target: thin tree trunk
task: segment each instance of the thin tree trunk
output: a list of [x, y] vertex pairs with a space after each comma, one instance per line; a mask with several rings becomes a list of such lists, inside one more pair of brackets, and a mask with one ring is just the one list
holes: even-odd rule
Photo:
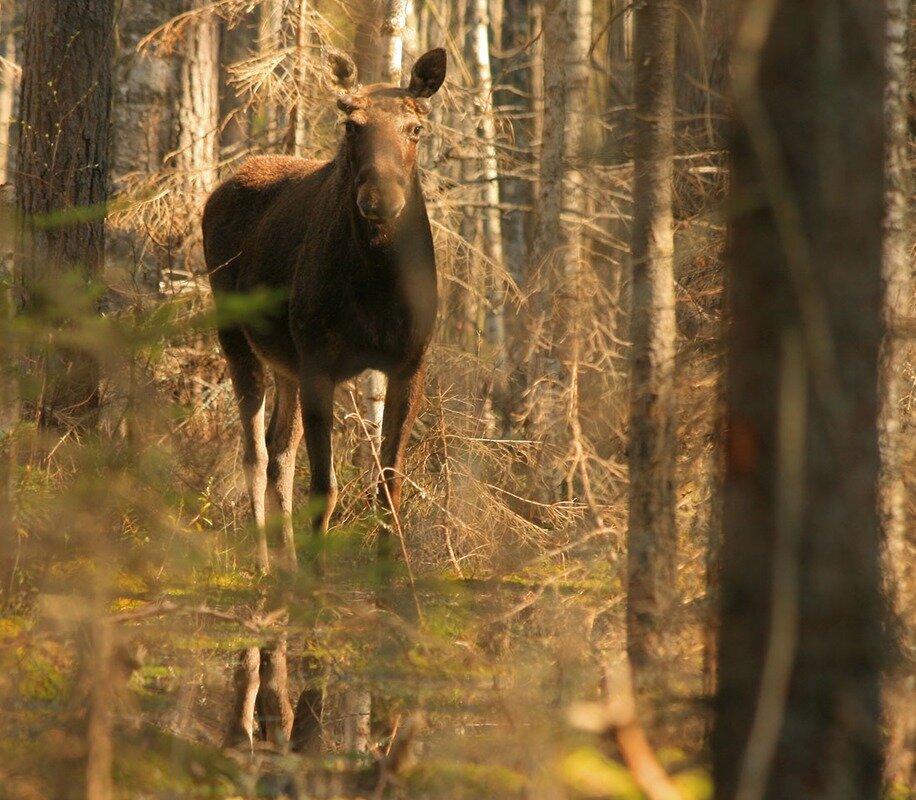
[[672, 616], [676, 594], [676, 565], [677, 551], [675, 465], [676, 456], [674, 243], [672, 214], [675, 1], [661, 0], [636, 7], [634, 41], [636, 109], [634, 164], [634, 217], [632, 246], [631, 371], [628, 449], [630, 475], [629, 506], [627, 626], [628, 652], [640, 690], [664, 687], [669, 677]]
[[507, 207], [502, 219], [503, 248], [506, 267], [516, 284], [522, 285], [527, 243], [527, 208], [531, 206], [533, 198], [533, 181], [526, 173], [532, 166], [534, 100], [533, 93], [533, 61], [535, 54], [534, 33], [531, 29], [532, 0], [505, 0], [501, 34], [502, 46], [509, 53], [501, 59], [500, 71], [504, 76], [505, 89], [496, 92], [497, 103], [504, 111], [505, 120], [511, 127], [511, 141], [516, 151], [514, 167], [515, 174], [500, 174], [499, 193]]
[[16, 67], [16, 53], [15, 38], [12, 31], [13, 23], [13, 4], [7, 0], [0, 9], [0, 55], [5, 61], [0, 64], [0, 186], [9, 181], [11, 153], [14, 148], [11, 136], [14, 100], [18, 79]]
[[520, 354], [520, 365], [530, 365], [526, 388], [533, 386], [535, 374], [545, 374], [543, 351], [547, 346], [552, 305], [549, 277], [556, 269], [556, 262], [561, 256], [562, 244], [561, 213], [563, 205], [566, 116], [566, 80], [564, 59], [568, 36], [568, 20], [565, 0], [545, 0], [542, 30], [543, 46], [543, 112], [542, 135], [540, 142], [538, 190], [525, 284], [534, 290], [528, 313], [526, 342], [528, 350]]
[[499, 176], [496, 147], [496, 126], [493, 108], [493, 85], [490, 65], [488, 0], [470, 0], [469, 11], [468, 49], [473, 73], [475, 102], [482, 153], [478, 180], [482, 181], [482, 227], [487, 299], [485, 325], [485, 340], [495, 354], [495, 385], [492, 390], [496, 395], [505, 394], [504, 375], [506, 362], [505, 349], [505, 283], [499, 187]]
[[105, 612], [104, 603], [99, 602], [95, 610], [96, 618], [89, 623], [87, 674], [90, 684], [87, 736], [86, 777], [86, 800], [111, 800], [114, 796], [114, 787], [112, 779], [113, 752], [114, 702], [115, 688], [113, 684], [112, 665], [112, 636], [111, 623], [104, 618]]
[[725, 522], [722, 561], [720, 663], [713, 748], [714, 780], [718, 797], [859, 800], [879, 797], [881, 785], [878, 684], [883, 658], [879, 567], [877, 385], [882, 322], [883, 91], [884, 7], [870, 0], [810, 4], [779, 0], [771, 5], [743, 2], [732, 63], [737, 124], [734, 138], [729, 237], [728, 435]]
[[[25, 6], [24, 47], [16, 184], [18, 204], [23, 216], [23, 239], [17, 261], [17, 278], [27, 314], [48, 300], [65, 319], [75, 313], [79, 304], [89, 305], [87, 299], [63, 288], [67, 279], [82, 289], [100, 277], [104, 255], [105, 205], [108, 195], [108, 136], [111, 90], [111, 61], [113, 30], [113, 2], [80, 0], [31, 0]], [[41, 424], [71, 424], [78, 421], [94, 424], [98, 402], [98, 364], [87, 352], [55, 348], [35, 356], [36, 378], [43, 387], [35, 403], [35, 415]], [[38, 224], [43, 217], [77, 212], [81, 219], [68, 224]]]
[[293, 14], [293, 27], [295, 31], [295, 65], [293, 73], [295, 103], [289, 112], [289, 122], [285, 149], [287, 153], [302, 156], [306, 147], [308, 127], [305, 106], [305, 88], [304, 81], [309, 33], [308, 12], [308, 0], [295, 0], [291, 10]]
[[[14, 497], [15, 428], [20, 416], [19, 399], [19, 388], [17, 384], [18, 359], [9, 337], [4, 335], [0, 339], [0, 440], [0, 605], [6, 605], [15, 588], [15, 576], [19, 555], [19, 539], [14, 519]], [[11, 323], [14, 313], [14, 301], [12, 289], [14, 281], [14, 243], [16, 239], [15, 198], [13, 188], [6, 184], [10, 155], [14, 148], [9, 140], [15, 88], [18, 84], [18, 76], [11, 70], [0, 68], [0, 188], [0, 255], [0, 329], [4, 329]], [[12, 62], [15, 57], [15, 42], [11, 29], [13, 15], [11, 3], [5, 3], [0, 11], [0, 47], [4, 56]]]
[[407, 17], [407, 0], [385, 0], [383, 16], [380, 33], [382, 56], [381, 74], [380, 78], [382, 82], [400, 85], [402, 73], [403, 49], [403, 38]]
[[888, 785], [906, 786], [916, 775], [916, 723], [911, 702], [906, 697], [912, 693], [912, 665], [904, 654], [911, 645], [905, 623], [906, 611], [916, 599], [913, 587], [914, 551], [907, 538], [906, 489], [904, 479], [905, 459], [902, 438], [901, 404], [903, 399], [907, 342], [899, 330], [901, 320], [911, 316], [913, 290], [910, 260], [912, 242], [908, 211], [911, 181], [907, 161], [907, 139], [909, 75], [907, 53], [909, 0], [886, 0], [888, 9], [886, 55], [887, 80], [885, 94], [886, 136], [885, 199], [883, 264], [885, 333], [881, 353], [879, 437], [881, 452], [881, 468], [879, 488], [885, 595], [891, 619], [890, 631], [894, 639], [895, 658], [885, 684], [885, 713], [888, 732], [885, 778]]

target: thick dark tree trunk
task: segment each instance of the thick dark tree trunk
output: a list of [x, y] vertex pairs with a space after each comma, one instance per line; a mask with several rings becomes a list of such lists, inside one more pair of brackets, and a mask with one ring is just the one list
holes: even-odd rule
[[[113, 26], [112, 0], [30, 0], [26, 2], [16, 186], [18, 205], [23, 214], [24, 237], [17, 264], [18, 278], [24, 309], [30, 313], [46, 310], [45, 299], [58, 306], [57, 312], [66, 317], [74, 313], [72, 288], [65, 287], [66, 280], [85, 287], [100, 276], [104, 250], [105, 208], [108, 192], [108, 144]], [[36, 357], [37, 382], [42, 386], [35, 402], [35, 414], [41, 423], [69, 423], [90, 413], [98, 404], [98, 376], [95, 361], [85, 353], [60, 349]]]
[[882, 329], [883, 91], [884, 7], [873, 0], [809, 3], [778, 0], [768, 9], [755, 2], [744, 2], [732, 61], [738, 122], [734, 143], [729, 247], [728, 424], [725, 526], [722, 559], [720, 665], [713, 747], [717, 797], [858, 800], [879, 797], [881, 772], [878, 685], [882, 656], [876, 481], [878, 474], [878, 358]]
[[631, 370], [629, 440], [630, 493], [629, 500], [627, 635], [629, 653], [638, 687], [658, 686], [670, 654], [666, 635], [676, 595], [676, 559], [677, 551], [675, 465], [675, 348], [674, 243], [672, 216], [675, 6], [674, 0], [662, 0], [637, 7], [634, 41], [636, 116], [634, 163], [634, 217], [632, 251]]

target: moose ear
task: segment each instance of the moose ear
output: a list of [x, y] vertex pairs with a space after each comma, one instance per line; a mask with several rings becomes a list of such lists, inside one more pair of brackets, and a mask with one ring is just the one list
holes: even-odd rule
[[437, 92], [445, 79], [447, 62], [446, 51], [442, 48], [438, 48], [429, 51], [420, 57], [413, 66], [408, 92], [415, 97], [422, 98], [428, 98]]
[[337, 87], [348, 92], [354, 90], [357, 84], [357, 68], [350, 56], [335, 48], [327, 47], [323, 49], [323, 59], [327, 65]]

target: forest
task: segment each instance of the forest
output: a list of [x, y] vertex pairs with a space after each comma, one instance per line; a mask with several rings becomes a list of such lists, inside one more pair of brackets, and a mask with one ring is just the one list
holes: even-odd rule
[[0, 709], [0, 800], [408, 798], [526, 800], [903, 800], [916, 797], [916, 318], [913, 166], [916, 162], [916, 9], [898, 0], [0, 0]]

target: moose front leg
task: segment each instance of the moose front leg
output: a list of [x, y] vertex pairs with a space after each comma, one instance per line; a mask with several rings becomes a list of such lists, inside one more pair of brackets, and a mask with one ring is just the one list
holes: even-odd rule
[[379, 482], [379, 501], [392, 515], [396, 515], [400, 504], [404, 456], [411, 429], [415, 421], [421, 399], [425, 373], [425, 364], [421, 362], [406, 370], [389, 374], [382, 428], [383, 439], [380, 457], [382, 470]]
[[337, 494], [337, 484], [332, 461], [331, 433], [332, 429], [334, 384], [329, 376], [306, 374], [300, 378], [300, 399], [303, 424], [310, 467], [310, 506], [313, 533], [323, 533], [327, 531], [329, 520], [335, 506]]

